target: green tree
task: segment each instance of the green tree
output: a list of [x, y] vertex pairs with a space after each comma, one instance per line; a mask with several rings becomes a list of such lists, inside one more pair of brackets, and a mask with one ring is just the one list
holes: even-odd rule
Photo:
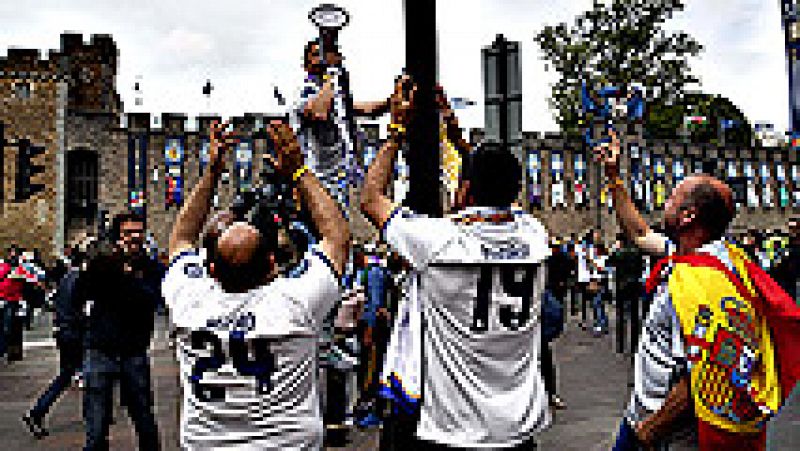
[[[593, 87], [612, 85], [627, 87], [634, 83], [642, 87], [645, 101], [648, 106], [669, 106], [677, 104], [682, 97], [686, 86], [699, 81], [691, 73], [688, 61], [688, 56], [696, 56], [703, 47], [684, 31], [670, 32], [664, 26], [674, 13], [683, 10], [683, 0], [595, 0], [591, 9], [579, 15], [571, 26], [566, 23], [545, 26], [535, 37], [550, 67], [561, 74], [554, 86], [549, 101], [556, 114], [556, 119], [564, 132], [573, 136], [580, 134], [585, 125], [582, 120], [580, 90], [582, 82]], [[675, 112], [671, 111], [658, 112], [655, 117]]]
[[[716, 145], [720, 144], [721, 132], [721, 122], [725, 120], [735, 121], [724, 133], [724, 144], [729, 145], [749, 146], [751, 143], [752, 131], [750, 123], [740, 109], [728, 99], [719, 95], [696, 93], [687, 93], [670, 105], [656, 103], [647, 109], [645, 120], [645, 129], [647, 137], [659, 139], [672, 139], [688, 131], [688, 139], [694, 143], [711, 144]], [[684, 126], [684, 119], [688, 116], [703, 116], [708, 119], [704, 124]]]

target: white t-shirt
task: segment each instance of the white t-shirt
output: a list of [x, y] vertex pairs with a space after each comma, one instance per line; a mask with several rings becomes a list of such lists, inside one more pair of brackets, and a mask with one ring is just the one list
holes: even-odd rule
[[174, 260], [163, 281], [162, 292], [172, 315], [172, 320], [177, 332], [177, 356], [180, 366], [183, 401], [181, 424], [181, 446], [185, 449], [319, 449], [322, 445], [323, 429], [319, 403], [317, 369], [318, 337], [322, 321], [340, 295], [339, 283], [325, 255], [317, 249], [311, 249], [301, 263], [304, 270], [295, 278], [280, 278], [265, 286], [242, 293], [226, 293], [206, 273], [202, 254], [188, 251]]
[[[430, 218], [415, 215], [407, 209], [398, 209], [386, 225], [385, 240], [411, 264], [419, 279], [418, 293], [424, 317], [423, 348], [423, 400], [417, 434], [421, 439], [458, 447], [508, 447], [518, 445], [549, 424], [550, 418], [540, 367], [540, 304], [545, 282], [544, 260], [549, 254], [547, 235], [542, 225], [530, 216], [517, 211], [513, 221], [498, 224], [480, 223], [458, 223], [448, 218]], [[486, 214], [489, 210], [471, 209], [461, 214]]]

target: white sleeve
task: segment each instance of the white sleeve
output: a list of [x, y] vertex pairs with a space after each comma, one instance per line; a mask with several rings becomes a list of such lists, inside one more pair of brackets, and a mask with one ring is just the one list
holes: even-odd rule
[[417, 270], [423, 270], [450, 241], [457, 237], [459, 228], [451, 221], [444, 218], [432, 218], [422, 215], [417, 215], [405, 207], [398, 207], [392, 214], [384, 226], [383, 236], [388, 244], [411, 264]]
[[286, 294], [290, 296], [297, 301], [302, 303], [310, 313], [318, 325], [321, 325], [324, 319], [337, 302], [341, 299], [342, 294], [338, 278], [328, 257], [317, 246], [315, 246], [306, 253], [302, 263], [302, 273], [297, 277], [286, 279], [285, 284]]
[[179, 327], [189, 327], [188, 321], [195, 316], [197, 311], [203, 308], [201, 304], [216, 290], [215, 282], [206, 273], [204, 257], [198, 250], [193, 249], [181, 253], [174, 258], [165, 274], [161, 287], [164, 300], [170, 311], [173, 324]]

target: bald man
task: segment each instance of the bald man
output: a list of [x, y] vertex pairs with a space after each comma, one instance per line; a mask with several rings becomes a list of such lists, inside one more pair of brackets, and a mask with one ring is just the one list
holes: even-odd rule
[[[703, 439], [698, 432], [698, 420], [692, 413], [692, 386], [690, 382], [691, 363], [687, 361], [686, 334], [682, 329], [682, 322], [678, 315], [668, 273], [657, 287], [649, 312], [644, 322], [635, 360], [634, 385], [629, 405], [625, 413], [615, 450], [634, 449], [698, 449]], [[725, 233], [735, 214], [735, 206], [731, 189], [724, 183], [706, 174], [688, 177], [674, 189], [664, 208], [663, 223], [664, 235], [653, 231], [639, 213], [625, 190], [625, 184], [620, 178], [618, 165], [620, 149], [616, 135], [612, 132], [611, 143], [595, 149], [598, 159], [603, 163], [606, 175], [611, 184], [617, 219], [623, 230], [642, 250], [658, 256], [673, 255], [677, 256], [700, 255], [713, 256], [732, 272], [736, 271], [731, 255], [732, 249], [724, 239]], [[741, 435], [742, 444], [751, 440], [756, 450], [763, 441], [763, 433]], [[669, 266], [663, 274], [673, 270]]]
[[176, 219], [170, 241], [171, 266], [161, 287], [176, 329], [183, 396], [180, 440], [182, 449], [318, 449], [322, 447], [323, 428], [319, 402], [317, 372], [317, 345], [322, 321], [340, 297], [339, 279], [344, 267], [350, 240], [349, 226], [337, 204], [305, 165], [299, 145], [290, 128], [284, 124], [272, 124], [268, 131], [275, 145], [277, 156], [272, 163], [277, 173], [294, 182], [322, 239], [319, 244], [305, 255], [299, 273], [292, 277], [278, 276], [279, 228], [271, 215], [245, 222], [236, 221], [229, 211], [217, 214], [207, 226], [202, 251], [196, 247], [223, 165], [224, 155], [233, 143], [218, 124], [212, 127], [210, 143], [210, 170], [203, 175]]

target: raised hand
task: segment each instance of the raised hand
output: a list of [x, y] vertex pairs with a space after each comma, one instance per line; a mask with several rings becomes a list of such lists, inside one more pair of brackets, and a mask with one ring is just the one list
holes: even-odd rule
[[617, 177], [619, 173], [620, 143], [616, 132], [612, 127], [609, 131], [610, 142], [600, 144], [594, 147], [593, 151], [595, 155], [595, 159], [603, 165], [607, 177], [612, 178]]
[[229, 124], [229, 122], [220, 123], [219, 121], [213, 121], [210, 127], [209, 136], [209, 164], [213, 171], [221, 171], [224, 166], [224, 157], [227, 151], [235, 145], [238, 141], [235, 135], [234, 131], [225, 131]]
[[304, 160], [298, 141], [291, 127], [286, 123], [279, 121], [272, 121], [266, 130], [275, 146], [275, 157], [268, 155], [264, 155], [276, 171], [278, 173], [285, 177], [291, 177], [297, 170], [303, 166]]
[[390, 110], [392, 123], [406, 127], [408, 126], [412, 111], [417, 88], [410, 76], [404, 74], [398, 78], [395, 84], [395, 90], [390, 99]]

